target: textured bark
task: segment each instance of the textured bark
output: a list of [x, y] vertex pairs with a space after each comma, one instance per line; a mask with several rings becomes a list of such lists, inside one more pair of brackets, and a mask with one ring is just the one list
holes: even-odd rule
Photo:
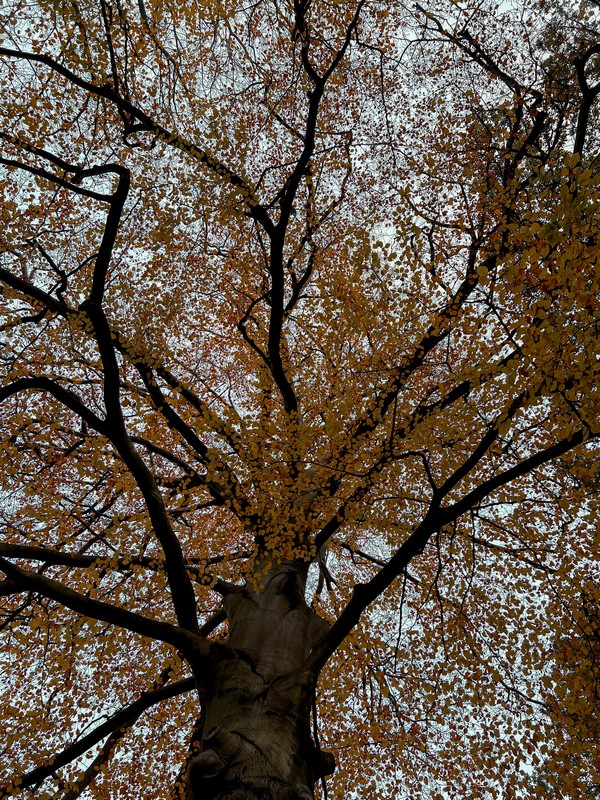
[[310, 711], [315, 688], [313, 676], [304, 666], [311, 648], [328, 626], [307, 605], [304, 599], [304, 579], [300, 569], [288, 565], [271, 570], [259, 591], [247, 588], [228, 597], [225, 602], [230, 629], [228, 643], [215, 643], [210, 673], [203, 676], [204, 694], [204, 725], [200, 752], [190, 762], [188, 769], [188, 800], [311, 800], [316, 780], [322, 775], [332, 773], [335, 765], [332, 757], [317, 750], [310, 734]]

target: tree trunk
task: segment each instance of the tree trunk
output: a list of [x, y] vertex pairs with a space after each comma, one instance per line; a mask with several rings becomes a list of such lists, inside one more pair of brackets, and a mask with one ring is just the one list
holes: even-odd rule
[[285, 564], [270, 571], [260, 590], [246, 588], [228, 597], [225, 602], [230, 629], [228, 643], [215, 643], [210, 672], [203, 675], [204, 694], [203, 701], [204, 720], [201, 750], [189, 763], [187, 800], [312, 800], [315, 781], [323, 775], [332, 773], [335, 765], [332, 755], [318, 752], [310, 733], [310, 712], [315, 690], [315, 677], [306, 670], [304, 662], [313, 644], [328, 625], [307, 606], [304, 597], [304, 579], [301, 569]]

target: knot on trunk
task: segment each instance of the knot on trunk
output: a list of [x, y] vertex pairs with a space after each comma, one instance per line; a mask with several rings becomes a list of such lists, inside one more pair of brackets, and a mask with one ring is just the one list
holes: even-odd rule
[[312, 738], [310, 738], [309, 745], [308, 758], [311, 765], [313, 778], [316, 782], [319, 779], [333, 774], [336, 768], [336, 761], [332, 752], [321, 750]]
[[202, 780], [212, 779], [217, 777], [219, 773], [223, 771], [226, 766], [224, 759], [213, 749], [204, 750], [192, 760], [189, 765], [188, 770], [190, 781], [195, 784]]
[[333, 774], [336, 768], [336, 761], [333, 753], [325, 751], [318, 750], [315, 752], [314, 765], [314, 769], [315, 779], [317, 779], [328, 776]]
[[230, 762], [234, 759], [242, 744], [241, 738], [235, 734], [223, 729], [219, 726], [215, 726], [208, 731], [203, 741], [203, 750], [191, 760], [188, 766], [188, 783], [191, 793], [188, 798], [198, 798], [207, 796], [209, 792], [213, 792], [218, 784], [222, 782], [225, 770]]
[[[256, 773], [257, 757], [259, 762], [263, 754], [239, 734], [214, 725], [203, 738], [202, 751], [189, 762], [187, 774], [188, 780], [188, 791], [185, 800], [206, 800], [210, 798], [228, 800], [315, 800], [311, 787], [302, 783], [288, 783], [278, 776], [261, 774], [261, 769]], [[313, 749], [312, 758], [314, 762], [319, 764], [320, 775], [330, 774], [336, 765], [332, 755], [328, 753], [320, 753]], [[269, 759], [264, 759], [266, 766]]]
[[297, 784], [293, 786], [286, 786], [280, 787], [277, 797], [277, 800], [313, 800], [314, 797], [312, 792], [309, 787], [303, 784]]

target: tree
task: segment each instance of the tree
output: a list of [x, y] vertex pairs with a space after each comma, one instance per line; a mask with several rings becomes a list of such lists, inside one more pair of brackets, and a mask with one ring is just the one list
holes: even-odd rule
[[598, 515], [598, 334], [600, 182], [596, 99], [600, 91], [599, 7], [591, 0], [568, 2], [557, 12], [539, 0], [420, 3], [412, 7], [387, 0], [269, 0], [177, 3], [166, 0], [7, 0], [1, 10], [0, 80], [2, 84], [0, 274], [2, 285], [2, 522], [0, 546], [3, 692], [2, 797], [116, 797], [302, 800], [321, 794], [381, 797], [523, 797], [548, 759], [542, 739], [560, 729], [547, 716], [561, 616], [550, 609], [576, 607], [582, 581], [596, 566]]

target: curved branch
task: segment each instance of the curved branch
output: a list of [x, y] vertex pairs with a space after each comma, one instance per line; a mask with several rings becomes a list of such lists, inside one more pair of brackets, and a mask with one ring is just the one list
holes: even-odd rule
[[[128, 115], [139, 123], [134, 129], [148, 132], [168, 145], [190, 155], [204, 165], [213, 173], [238, 189], [248, 207], [248, 212], [266, 231], [270, 232], [275, 228], [266, 210], [258, 201], [251, 187], [236, 173], [208, 152], [178, 135], [164, 128], [139, 108], [121, 96], [111, 84], [97, 85], [79, 76], [50, 56], [0, 46], [0, 55], [21, 60], [42, 64], [68, 80], [72, 84], [90, 94], [103, 98], [116, 106], [120, 113]], [[129, 128], [135, 127], [130, 123]]]
[[600, 43], [596, 43], [588, 48], [585, 52], [575, 58], [573, 61], [576, 71], [577, 79], [582, 96], [582, 100], [579, 109], [576, 126], [575, 142], [573, 152], [582, 155], [588, 129], [589, 117], [592, 106], [596, 98], [600, 93], [600, 81], [593, 87], [589, 86], [585, 72], [586, 64], [593, 55], [600, 53]]
[[[13, 135], [0, 130], [0, 138], [31, 154], [42, 158], [67, 173], [73, 174], [72, 182], [67, 182], [67, 187], [77, 192], [81, 181], [85, 178], [114, 173], [121, 178], [129, 176], [129, 171], [120, 164], [111, 163], [84, 168], [66, 161], [55, 154], [42, 148], [36, 147]], [[108, 195], [93, 193], [89, 196], [95, 196], [109, 201], [116, 193]], [[86, 194], [85, 190], [79, 193]]]
[[50, 378], [40, 376], [38, 377], [28, 377], [20, 378], [0, 388], [0, 403], [12, 396], [25, 391], [40, 391], [50, 394], [63, 405], [75, 413], [89, 426], [107, 437], [108, 433], [106, 422], [99, 417], [84, 404], [79, 397]]
[[127, 732], [127, 728], [121, 727], [113, 732], [107, 739], [94, 759], [84, 772], [82, 777], [59, 800], [75, 800], [99, 777], [101, 768], [110, 761], [116, 744], [124, 737]]
[[[242, 445], [238, 434], [206, 403], [199, 398], [191, 391], [165, 367], [161, 366], [156, 368], [157, 374], [172, 388], [177, 390], [200, 414], [210, 427], [216, 433], [225, 439], [235, 452], [239, 454]], [[14, 275], [4, 268], [0, 266], [0, 281], [18, 292], [31, 299], [44, 304], [51, 311], [66, 319], [76, 320], [83, 314], [80, 310], [72, 308], [62, 301], [27, 281]], [[122, 333], [111, 327], [110, 332], [114, 348], [131, 364], [138, 363], [143, 364], [145, 369], [150, 369], [149, 365], [145, 363], [138, 352], [126, 342]]]
[[23, 162], [12, 159], [0, 157], [0, 164], [14, 169], [18, 169], [49, 181], [59, 186], [70, 190], [77, 194], [103, 202], [111, 203], [111, 195], [104, 194], [85, 189], [53, 174], [40, 167], [34, 167]]
[[[41, 782], [52, 775], [58, 770], [78, 758], [105, 738], [124, 731], [129, 727], [147, 710], [153, 706], [165, 700], [173, 698], [195, 689], [194, 678], [190, 677], [171, 684], [145, 692], [134, 702], [118, 711], [91, 732], [69, 745], [61, 752], [53, 757], [50, 761], [31, 770], [25, 774], [14, 779], [12, 785], [18, 784], [19, 790], [32, 786]], [[12, 795], [10, 784], [0, 788], [0, 800], [4, 800]]]
[[148, 618], [136, 612], [132, 612], [106, 602], [91, 598], [73, 590], [53, 579], [23, 569], [0, 557], [0, 569], [15, 586], [13, 594], [30, 591], [36, 592], [84, 616], [126, 629], [145, 637], [162, 641], [175, 647], [184, 653], [208, 653], [202, 637], [176, 625]]
[[0, 281], [20, 293], [26, 297], [42, 303], [51, 311], [65, 318], [72, 317], [70, 318], [78, 317], [80, 312], [71, 308], [65, 303], [27, 281], [14, 275], [8, 270], [0, 266]]
[[221, 485], [215, 480], [205, 480], [204, 484], [216, 502], [220, 505], [225, 505], [225, 497], [233, 501], [235, 510], [241, 514], [249, 505], [247, 499], [243, 496], [240, 485], [228, 465], [217, 459], [214, 453], [209, 454], [208, 449], [196, 433], [167, 401], [153, 376], [151, 369], [142, 363], [138, 362], [134, 364], [142, 379], [155, 408], [162, 414], [169, 427], [181, 435], [184, 441], [190, 446], [205, 465], [215, 463], [218, 474], [224, 478], [225, 487]]

